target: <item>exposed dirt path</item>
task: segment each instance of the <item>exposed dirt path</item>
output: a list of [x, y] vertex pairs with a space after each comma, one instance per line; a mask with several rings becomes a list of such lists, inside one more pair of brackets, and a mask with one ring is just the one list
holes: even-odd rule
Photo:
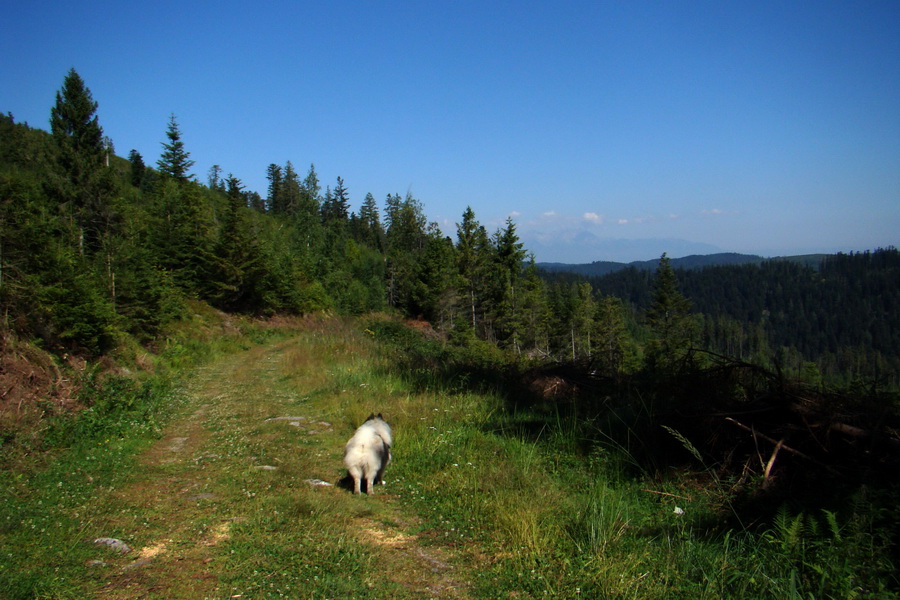
[[[130, 483], [99, 500], [111, 516], [95, 524], [98, 534], [123, 539], [133, 550], [98, 561], [91, 568], [101, 569], [105, 581], [98, 598], [192, 598], [340, 597], [340, 587], [315, 587], [323, 580], [349, 580], [363, 591], [349, 593], [355, 597], [468, 598], [464, 573], [467, 560], [455, 549], [438, 546], [421, 537], [419, 519], [383, 487], [372, 497], [354, 497], [340, 485], [342, 445], [359, 418], [358, 401], [334, 378], [354, 367], [352, 351], [344, 352], [338, 367], [326, 361], [342, 355], [320, 337], [294, 340], [250, 349], [198, 370], [187, 386], [188, 402], [185, 412], [168, 427], [160, 440], [138, 458], [138, 467]], [[354, 557], [357, 566], [333, 565], [330, 555]]]

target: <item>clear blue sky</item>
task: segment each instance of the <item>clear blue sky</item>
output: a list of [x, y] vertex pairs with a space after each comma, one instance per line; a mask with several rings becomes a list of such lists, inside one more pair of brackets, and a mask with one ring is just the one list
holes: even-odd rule
[[467, 204], [492, 232], [511, 214], [537, 260], [575, 261], [644, 259], [718, 249], [768, 255], [875, 248], [900, 243], [900, 2], [728, 2], [722, 1], [454, 2], [17, 2], [5, 1], [0, 19], [0, 111], [47, 129], [50, 109], [69, 67], [75, 67], [98, 101], [100, 122], [121, 156], [136, 148], [150, 165], [158, 160], [169, 114], [175, 113], [201, 182], [214, 163], [265, 196], [267, 164], [291, 161], [302, 176], [313, 162], [324, 185], [343, 177], [355, 208], [369, 191], [382, 203], [387, 193], [412, 193], [424, 204], [427, 215], [452, 236]]

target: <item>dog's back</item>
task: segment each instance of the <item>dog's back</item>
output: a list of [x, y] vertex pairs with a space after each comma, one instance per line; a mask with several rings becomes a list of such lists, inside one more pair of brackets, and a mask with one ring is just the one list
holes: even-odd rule
[[362, 480], [366, 479], [366, 490], [368, 494], [373, 494], [375, 482], [384, 483], [383, 477], [385, 469], [391, 458], [392, 432], [390, 427], [383, 419], [380, 413], [376, 417], [373, 413], [356, 431], [354, 435], [347, 443], [345, 447], [344, 463], [354, 482], [354, 494], [360, 493]]

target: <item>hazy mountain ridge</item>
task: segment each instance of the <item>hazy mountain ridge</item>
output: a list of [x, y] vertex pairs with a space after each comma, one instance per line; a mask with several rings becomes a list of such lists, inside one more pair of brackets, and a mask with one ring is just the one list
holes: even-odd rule
[[[673, 268], [690, 270], [713, 266], [755, 264], [770, 260], [781, 260], [794, 262], [817, 268], [821, 262], [829, 254], [816, 254], [768, 258], [756, 255], [752, 255], [728, 252], [703, 255], [691, 255], [679, 258], [670, 258], [670, 263]], [[659, 259], [640, 261], [633, 261], [628, 263], [609, 261], [595, 261], [591, 263], [575, 264], [552, 262], [540, 262], [536, 264], [542, 270], [553, 273], [564, 272], [587, 276], [600, 276], [612, 273], [630, 267], [634, 267], [640, 270], [654, 271], [658, 267]]]

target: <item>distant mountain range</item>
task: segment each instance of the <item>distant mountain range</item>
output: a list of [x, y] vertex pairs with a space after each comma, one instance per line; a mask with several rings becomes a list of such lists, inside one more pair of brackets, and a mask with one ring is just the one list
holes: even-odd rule
[[521, 234], [521, 240], [527, 249], [544, 262], [586, 262], [602, 256], [607, 260], [626, 263], [632, 260], [649, 257], [659, 257], [664, 251], [670, 256], [706, 255], [724, 252], [723, 248], [714, 245], [672, 238], [625, 239], [601, 237], [586, 231], [539, 231], [524, 229]]
[[[827, 254], [815, 254], [770, 258], [736, 253], [716, 253], [705, 255], [694, 255], [670, 259], [670, 265], [675, 269], [698, 269], [711, 266], [732, 265], [763, 262], [767, 260], [785, 260], [805, 264], [816, 269]], [[659, 259], [625, 263], [608, 261], [597, 261], [585, 264], [573, 264], [550, 262], [536, 263], [539, 268], [548, 272], [562, 272], [573, 273], [586, 276], [600, 276], [615, 272], [630, 267], [652, 271], [658, 267]]]

